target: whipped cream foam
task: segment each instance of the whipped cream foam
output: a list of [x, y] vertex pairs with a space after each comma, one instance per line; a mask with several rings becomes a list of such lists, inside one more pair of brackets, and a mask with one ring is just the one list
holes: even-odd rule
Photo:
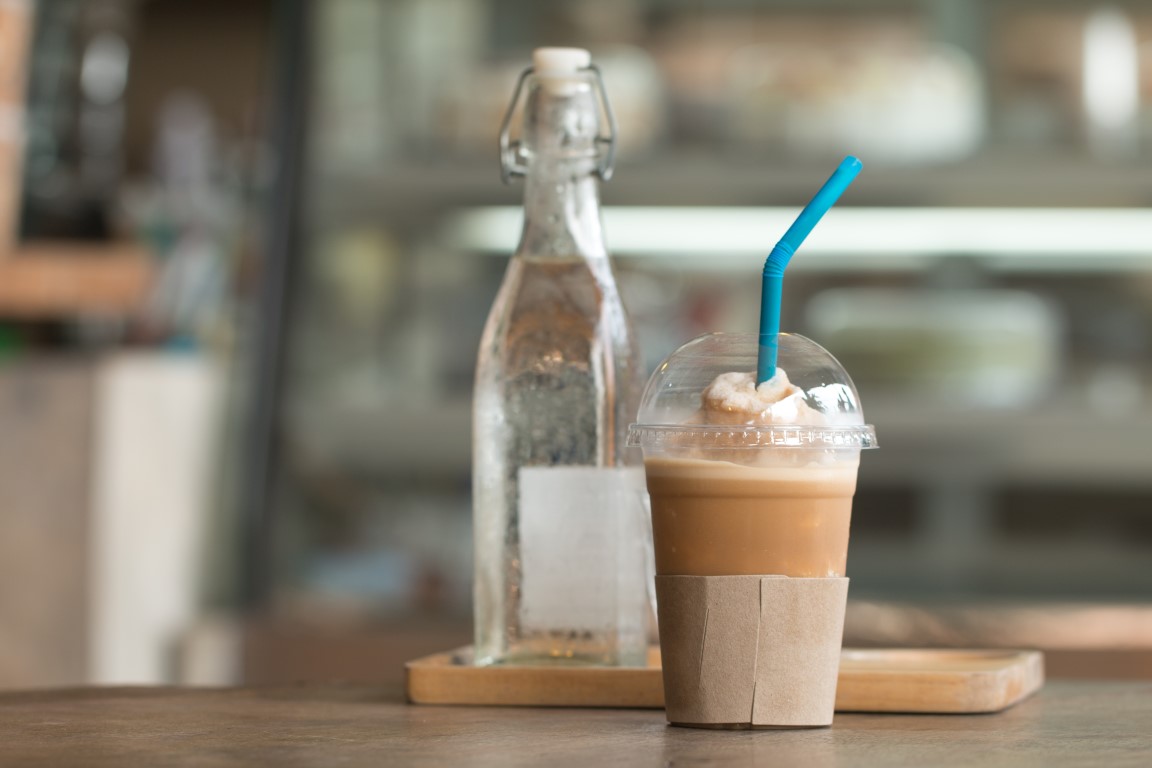
[[826, 423], [825, 415], [807, 405], [805, 391], [792, 383], [783, 369], [778, 368], [774, 377], [757, 385], [754, 372], [732, 372], [720, 374], [702, 393], [701, 419], [704, 423], [736, 425], [820, 425]]

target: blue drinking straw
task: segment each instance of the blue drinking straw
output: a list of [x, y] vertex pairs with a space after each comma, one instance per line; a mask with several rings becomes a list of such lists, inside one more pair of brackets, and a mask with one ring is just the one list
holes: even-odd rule
[[757, 383], [762, 383], [772, 378], [776, 373], [780, 324], [780, 312], [784, 272], [791, 258], [815, 226], [860, 172], [863, 163], [855, 157], [848, 155], [801, 212], [795, 221], [772, 250], [766, 261], [763, 272], [757, 372]]

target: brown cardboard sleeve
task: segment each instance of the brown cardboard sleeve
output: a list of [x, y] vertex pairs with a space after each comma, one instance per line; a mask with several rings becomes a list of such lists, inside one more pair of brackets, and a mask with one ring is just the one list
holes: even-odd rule
[[780, 576], [656, 576], [656, 582], [667, 720], [673, 724], [739, 727], [824, 727], [832, 723], [848, 584], [847, 578], [792, 578]]

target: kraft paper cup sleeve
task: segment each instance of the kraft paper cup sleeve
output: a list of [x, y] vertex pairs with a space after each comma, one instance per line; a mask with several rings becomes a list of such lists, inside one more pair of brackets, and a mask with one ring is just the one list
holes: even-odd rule
[[779, 576], [656, 576], [667, 720], [673, 724], [740, 727], [818, 727], [832, 724], [848, 584], [848, 578], [791, 578]]

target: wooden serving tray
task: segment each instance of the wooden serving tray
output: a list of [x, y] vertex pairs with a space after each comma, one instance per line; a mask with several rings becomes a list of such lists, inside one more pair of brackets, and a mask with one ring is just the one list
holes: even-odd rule
[[[837, 712], [984, 713], [1001, 711], [1037, 691], [1044, 683], [1043, 655], [1040, 651], [1012, 650], [888, 649], [843, 649], [835, 702]], [[663, 708], [663, 693], [659, 648], [650, 649], [648, 667], [473, 667], [471, 646], [454, 651], [432, 655], [406, 663], [406, 692], [411, 703], [522, 706]]]

